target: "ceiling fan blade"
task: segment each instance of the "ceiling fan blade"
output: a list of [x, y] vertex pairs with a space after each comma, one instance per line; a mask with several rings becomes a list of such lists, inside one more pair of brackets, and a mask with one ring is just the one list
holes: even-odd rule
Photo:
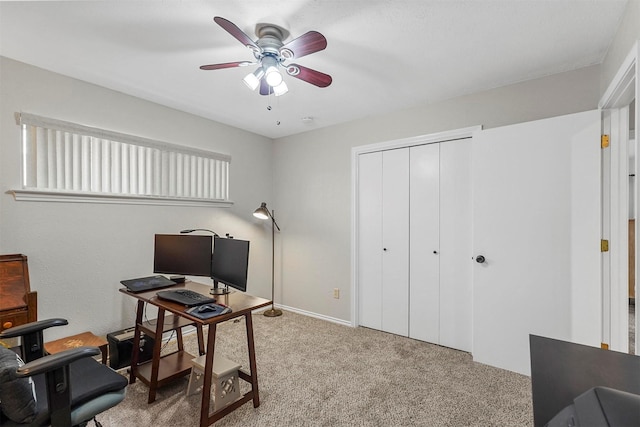
[[273, 93], [273, 88], [266, 83], [265, 79], [261, 79], [260, 84], [260, 94], [263, 95], [268, 95]]
[[309, 31], [301, 36], [285, 44], [280, 50], [281, 55], [286, 59], [290, 59], [299, 58], [325, 49], [327, 45], [327, 40], [322, 34], [316, 31]]
[[332, 78], [330, 75], [308, 68], [295, 64], [291, 64], [286, 67], [286, 72], [293, 77], [297, 78], [319, 87], [323, 88], [329, 86], [332, 82]]
[[214, 21], [244, 45], [249, 48], [259, 53], [261, 50], [252, 39], [241, 30], [241, 29], [231, 22], [221, 17], [218, 16], [214, 17]]
[[236, 61], [238, 62], [233, 62], [216, 64], [204, 65], [200, 66], [200, 69], [205, 70], [213, 70], [230, 68], [247, 66], [253, 64], [252, 62], [244, 61]]

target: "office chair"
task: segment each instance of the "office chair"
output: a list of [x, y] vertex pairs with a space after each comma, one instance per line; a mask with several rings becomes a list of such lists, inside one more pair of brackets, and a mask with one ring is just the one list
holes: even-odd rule
[[[43, 336], [43, 331], [49, 327], [66, 325], [67, 321], [63, 319], [47, 319], [10, 328], [0, 333], [0, 339], [22, 337], [19, 351], [26, 363], [20, 367], [16, 353], [0, 345], [0, 427], [26, 426], [46, 426], [59, 427], [86, 426], [88, 421], [93, 419], [97, 426], [101, 426], [94, 416], [116, 405], [124, 399], [128, 382], [126, 378], [92, 358], [101, 353], [97, 347], [78, 347], [51, 355], [45, 355]], [[33, 390], [29, 384], [29, 379], [33, 380]]]

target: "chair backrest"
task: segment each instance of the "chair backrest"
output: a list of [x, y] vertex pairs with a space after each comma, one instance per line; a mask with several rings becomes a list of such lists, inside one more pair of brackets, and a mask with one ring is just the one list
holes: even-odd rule
[[20, 254], [12, 254], [10, 255], [0, 255], [0, 331], [16, 326], [37, 320], [37, 293], [31, 291], [30, 286], [28, 267], [27, 256]]

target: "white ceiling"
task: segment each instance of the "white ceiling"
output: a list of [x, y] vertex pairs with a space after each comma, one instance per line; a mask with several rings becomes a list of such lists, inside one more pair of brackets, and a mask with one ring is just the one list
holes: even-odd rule
[[[0, 55], [273, 138], [429, 103], [499, 86], [601, 63], [623, 16], [627, 0], [213, 0], [113, 1], [92, 1], [0, 2]], [[251, 52], [213, 21], [214, 15], [229, 19], [255, 40], [256, 22], [272, 22], [290, 30], [290, 40], [312, 29], [321, 32], [329, 42], [326, 50], [296, 60], [299, 64], [332, 75], [333, 83], [324, 90], [288, 76], [289, 93], [277, 98], [252, 93], [241, 80], [252, 69], [242, 68], [202, 71], [200, 65], [253, 59]], [[302, 122], [303, 117], [313, 117], [311, 123]]]

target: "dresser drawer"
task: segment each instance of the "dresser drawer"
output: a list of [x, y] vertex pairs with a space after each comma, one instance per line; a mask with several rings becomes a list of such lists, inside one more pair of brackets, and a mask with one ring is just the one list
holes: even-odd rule
[[0, 332], [6, 329], [23, 324], [28, 323], [28, 313], [26, 309], [20, 310], [12, 310], [8, 311], [0, 312]]

